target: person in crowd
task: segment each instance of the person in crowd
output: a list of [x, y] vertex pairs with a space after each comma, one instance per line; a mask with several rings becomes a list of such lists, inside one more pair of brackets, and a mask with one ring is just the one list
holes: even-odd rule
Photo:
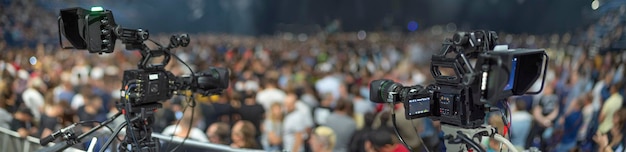
[[[49, 135], [56, 130], [57, 130], [57, 127], [60, 123], [58, 117], [61, 117], [63, 114], [64, 108], [63, 104], [67, 104], [66, 102], [62, 102], [54, 103], [51, 98], [47, 100], [47, 101], [43, 108], [43, 112], [41, 116], [40, 121], [39, 127], [38, 136], [43, 138]], [[48, 96], [52, 96], [50, 93]]]
[[553, 84], [548, 82], [545, 87], [543, 91], [543, 95], [540, 96], [536, 102], [533, 102], [532, 114], [534, 119], [533, 126], [527, 139], [526, 147], [538, 147], [541, 149], [545, 149], [546, 145], [546, 142], [543, 136], [544, 131], [548, 128], [553, 126], [553, 124], [559, 113], [559, 98], [554, 92], [555, 89]]
[[38, 77], [34, 77], [29, 79], [28, 84], [28, 88], [22, 93], [22, 97], [24, 105], [29, 108], [30, 108], [35, 120], [35, 121], [39, 121], [41, 115], [41, 111], [45, 101], [44, 97], [41, 92], [39, 92], [38, 88], [42, 87], [44, 85], [42, 80]]
[[85, 104], [85, 101], [89, 100], [90, 97], [95, 95], [92, 89], [92, 86], [87, 84], [79, 87], [79, 94], [74, 95], [70, 103], [71, 103], [71, 105], [72, 109], [77, 110], [77, 109]]
[[[420, 149], [424, 149], [422, 142], [423, 140], [420, 139], [419, 135], [423, 130], [424, 125], [421, 119], [416, 119], [408, 120], [403, 117], [402, 114], [405, 114], [405, 110], [403, 104], [404, 103], [399, 103], [392, 107], [387, 108], [396, 108], [395, 113], [401, 115], [395, 117], [398, 129], [398, 131], [402, 136], [406, 142], [408, 146], [411, 146], [411, 149], [415, 150]], [[391, 110], [388, 109], [383, 112], [380, 112], [377, 116], [372, 126], [374, 129], [387, 128], [393, 128], [393, 123], [392, 119], [389, 114]]]
[[582, 104], [583, 103], [581, 111], [583, 119], [582, 125], [580, 128], [578, 135], [578, 139], [579, 141], [583, 141], [587, 138], [587, 134], [590, 127], [590, 125], [594, 116], [594, 107], [593, 102], [594, 98], [593, 93], [589, 92], [590, 93], [585, 94], [582, 99], [583, 100]]
[[272, 104], [269, 112], [267, 112], [266, 118], [263, 122], [263, 125], [261, 129], [263, 133], [261, 140], [264, 150], [269, 151], [280, 151], [282, 146], [283, 120], [283, 115], [282, 106], [283, 106], [280, 102], [276, 102]]
[[161, 134], [168, 136], [173, 136], [177, 137], [182, 138], [188, 137], [188, 139], [194, 140], [202, 142], [209, 142], [208, 138], [207, 137], [203, 131], [196, 127], [198, 120], [202, 120], [202, 116], [199, 109], [201, 108], [193, 107], [198, 109], [192, 110], [192, 107], [188, 107], [184, 112], [183, 116], [182, 117], [177, 124], [171, 125], [165, 128]]
[[355, 132], [350, 140], [349, 147], [348, 151], [354, 151], [363, 152], [365, 151], [364, 146], [365, 142], [368, 138], [368, 133], [373, 130], [371, 126], [372, 126], [373, 123], [376, 116], [374, 113], [366, 113], [364, 116], [364, 126], [362, 129], [358, 130]]
[[232, 129], [231, 137], [232, 141], [231, 147], [235, 148], [256, 149], [261, 149], [260, 145], [259, 145], [255, 139], [256, 135], [256, 130], [257, 130], [251, 122], [245, 120], [241, 120], [237, 122], [236, 122]]
[[341, 96], [341, 91], [343, 83], [340, 78], [339, 79], [335, 73], [336, 72], [331, 72], [332, 69], [328, 69], [329, 71], [324, 72], [324, 76], [314, 84], [317, 91], [320, 95], [324, 95], [328, 93], [332, 94], [332, 98], [333, 97], [330, 101], [331, 108], [335, 106], [336, 102]]
[[323, 97], [319, 105], [313, 108], [312, 111], [313, 111], [312, 114], [314, 121], [315, 125], [325, 125], [327, 120], [327, 118], [332, 112], [331, 104], [333, 99], [334, 99], [333, 95], [330, 93], [326, 93]]
[[19, 107], [19, 105], [17, 102], [17, 95], [13, 89], [11, 89], [11, 84], [13, 84], [9, 81], [10, 82], [5, 82], [1, 83], [4, 84], [4, 88], [2, 92], [2, 96], [0, 98], [2, 98], [2, 100], [0, 100], [0, 107], [10, 114], [6, 115], [3, 116], [7, 116], [9, 117], [4, 119], [7, 121], [11, 121], [11, 114], [15, 113]]
[[13, 118], [10, 125], [10, 129], [17, 132], [20, 137], [24, 138], [27, 136], [36, 134], [37, 130], [35, 126], [33, 124], [33, 115], [29, 108], [20, 108], [14, 115], [13, 113]]
[[229, 124], [222, 122], [218, 122], [211, 124], [207, 130], [207, 136], [210, 142], [216, 144], [227, 145], [232, 142], [231, 141], [230, 139], [231, 133], [231, 129]]
[[340, 99], [337, 103], [335, 108], [332, 114], [327, 117], [326, 124], [329, 128], [333, 129], [337, 137], [337, 141], [336, 145], [333, 150], [337, 152], [347, 152], [348, 150], [349, 142], [352, 135], [356, 130], [356, 123], [352, 116], [353, 116], [353, 106], [352, 102], [344, 99]]
[[613, 117], [615, 112], [622, 107], [623, 98], [621, 94], [619, 94], [619, 90], [620, 90], [622, 86], [621, 82], [616, 84], [612, 84], [610, 88], [611, 96], [605, 101], [599, 114], [598, 120], [600, 123], [598, 130], [599, 134], [600, 133], [606, 134], [615, 124], [613, 124]]
[[568, 151], [572, 150], [576, 148], [576, 144], [578, 137], [579, 130], [583, 123], [583, 118], [581, 109], [585, 101], [585, 95], [583, 95], [577, 99], [574, 100], [566, 110], [564, 114], [559, 119], [558, 124], [563, 131], [562, 135], [561, 140], [556, 147], [556, 151]]
[[392, 134], [390, 130], [384, 129], [376, 129], [367, 134], [369, 138], [365, 141], [365, 148], [366, 152], [408, 152], [409, 150], [400, 143], [398, 143], [397, 139], [394, 134]]
[[598, 132], [592, 139], [598, 144], [598, 152], [613, 152], [626, 151], [626, 137], [623, 136], [626, 135], [626, 108], [622, 108], [615, 112], [612, 120], [615, 125], [606, 133], [602, 133]]
[[[106, 113], [101, 112], [102, 103], [101, 98], [98, 96], [93, 95], [86, 97], [89, 100], [86, 100], [84, 105], [78, 108], [77, 112], [77, 116], [79, 121], [94, 121], [101, 122], [105, 120], [106, 120]], [[82, 124], [82, 132], [86, 132], [99, 124], [95, 123], [88, 123]]]
[[527, 139], [530, 132], [531, 127], [533, 119], [531, 114], [527, 111], [525, 110], [526, 108], [526, 101], [520, 100], [522, 99], [518, 99], [514, 101], [514, 103], [515, 107], [513, 109], [511, 115], [511, 143], [517, 147], [520, 148], [524, 149], [526, 144]]
[[12, 91], [9, 86], [7, 82], [0, 81], [0, 127], [6, 128], [10, 128], [10, 124], [13, 118], [11, 112], [8, 111], [7, 108], [9, 106], [10, 102], [14, 102], [15, 95]]
[[265, 80], [260, 82], [262, 83], [263, 89], [257, 93], [256, 97], [256, 101], [264, 107], [266, 111], [269, 111], [270, 107], [273, 102], [281, 102], [285, 101], [286, 93], [278, 88], [277, 84], [278, 80], [277, 79], [267, 75]]
[[603, 101], [607, 100], [605, 99], [603, 99], [602, 96], [602, 90], [609, 87], [613, 79], [614, 73], [612, 70], [611, 72], [607, 73], [599, 74], [603, 76], [601, 80], [597, 82], [596, 83], [592, 91], [593, 95], [593, 100], [592, 104], [594, 113], [595, 111], [599, 111], [602, 105]]
[[[245, 120], [251, 122], [257, 130], [255, 131], [260, 134], [261, 123], [263, 119], [266, 112], [263, 106], [257, 103], [255, 98], [253, 94], [247, 96], [244, 100], [244, 102], [238, 110], [238, 114], [241, 116], [241, 120]], [[255, 139], [257, 139], [261, 136], [258, 133], [256, 138], [255, 136]]]
[[306, 111], [301, 109], [297, 105], [299, 101], [295, 93], [288, 93], [285, 99], [284, 104], [285, 109], [286, 113], [283, 122], [283, 134], [282, 132], [283, 140], [283, 149], [288, 151], [297, 152], [304, 152], [304, 142], [307, 137], [308, 130], [312, 127], [312, 122], [310, 116]]
[[323, 126], [317, 126], [313, 131], [309, 140], [309, 144], [312, 150], [312, 152], [333, 152], [337, 139], [335, 132], [331, 128]]
[[233, 116], [236, 112], [235, 107], [230, 103], [234, 103], [229, 101], [229, 100], [236, 101], [236, 103], [240, 103], [241, 98], [240, 97], [240, 96], [236, 94], [232, 94], [231, 96], [225, 95], [221, 95], [219, 96], [215, 95], [211, 96], [211, 100], [216, 101], [216, 102], [211, 103], [211, 105], [215, 111], [215, 115], [217, 119], [217, 122], [225, 122], [231, 124], [236, 123], [233, 121], [235, 121]]
[[[494, 137], [483, 137], [483, 145], [487, 151], [488, 152], [504, 151], [505, 150], [509, 148], [505, 146], [501, 146], [501, 143], [493, 138]], [[502, 115], [498, 114], [493, 114], [491, 115], [490, 115], [488, 120], [488, 124], [495, 128], [499, 134], [503, 135], [504, 134], [505, 124]]]

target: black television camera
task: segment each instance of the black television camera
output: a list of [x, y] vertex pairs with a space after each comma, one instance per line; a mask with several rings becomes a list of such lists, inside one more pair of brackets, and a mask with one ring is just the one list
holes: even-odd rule
[[[151, 49], [143, 42], [149, 39], [148, 30], [124, 28], [116, 24], [111, 11], [105, 10], [100, 7], [92, 7], [91, 10], [80, 8], [61, 9], [58, 21], [59, 27], [59, 42], [64, 49], [86, 49], [91, 53], [112, 53], [118, 38], [125, 45], [127, 50], [139, 50], [142, 58], [138, 64], [138, 69], [124, 70], [121, 92], [121, 101], [116, 104], [120, 112], [113, 117], [86, 133], [70, 139], [65, 138], [67, 133], [57, 133], [40, 141], [43, 146], [57, 138], [64, 137], [66, 141], [53, 149], [48, 149], [44, 151], [60, 151], [76, 143], [80, 143], [83, 138], [123, 114], [126, 120], [125, 124], [118, 126], [117, 131], [109, 138], [102, 151], [109, 145], [124, 126], [128, 126], [126, 130], [126, 136], [119, 147], [120, 151], [157, 151], [160, 144], [157, 139], [151, 137], [151, 126], [154, 121], [154, 112], [162, 106], [160, 102], [172, 98], [175, 94], [184, 95], [187, 90], [204, 95], [219, 94], [229, 86], [229, 69], [212, 67], [200, 73], [193, 73], [188, 76], [175, 76], [165, 69], [172, 56], [179, 58], [170, 52], [170, 49], [178, 47], [186, 47], [190, 41], [189, 35], [185, 34], [170, 37], [170, 45], [164, 47], [153, 41], [159, 48]], [[72, 47], [65, 47], [62, 40], [61, 34], [71, 43]], [[162, 57], [162, 61], [158, 64], [152, 61]], [[130, 149], [125, 145], [133, 145]]]
[[438, 120], [445, 126], [451, 126], [458, 130], [467, 130], [483, 128], [486, 114], [499, 102], [506, 98], [514, 95], [533, 94], [539, 93], [542, 89], [532, 92], [527, 92], [542, 74], [541, 89], [545, 80], [545, 72], [547, 68], [548, 57], [543, 49], [508, 49], [494, 51], [498, 37], [496, 33], [491, 31], [476, 31], [472, 32], [458, 32], [450, 39], [444, 40], [443, 47], [438, 54], [432, 55], [430, 71], [436, 83], [425, 86], [404, 86], [390, 80], [381, 79], [372, 81], [370, 85], [370, 101], [378, 103], [404, 103], [406, 119], [429, 117], [434, 120]]

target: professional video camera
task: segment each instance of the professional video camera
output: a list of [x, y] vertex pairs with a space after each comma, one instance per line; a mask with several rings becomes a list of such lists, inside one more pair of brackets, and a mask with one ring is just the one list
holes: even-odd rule
[[[476, 31], [472, 32], [458, 32], [450, 39], [444, 40], [443, 47], [438, 54], [432, 55], [430, 71], [436, 82], [425, 87], [420, 85], [410, 86], [404, 86], [390, 80], [381, 79], [372, 81], [370, 85], [370, 100], [377, 103], [404, 103], [406, 119], [412, 119], [428, 117], [434, 120], [439, 120], [442, 124], [442, 128], [450, 142], [446, 143], [446, 148], [451, 151], [461, 150], [468, 150], [469, 148], [459, 143], [469, 144], [478, 151], [482, 149], [466, 137], [487, 136], [493, 136], [497, 133], [494, 128], [484, 124], [486, 114], [496, 107], [499, 102], [506, 98], [514, 95], [535, 94], [539, 93], [542, 89], [532, 92], [528, 91], [542, 74], [541, 89], [545, 80], [545, 72], [547, 68], [548, 57], [543, 49], [509, 49], [504, 46], [497, 46], [496, 42], [498, 38], [496, 33], [491, 31]], [[505, 47], [503, 49], [493, 51], [498, 47]], [[455, 140], [454, 135], [459, 135]]]
[[[198, 73], [191, 71], [191, 75], [177, 77], [165, 69], [172, 55], [179, 60], [177, 56], [171, 53], [170, 49], [178, 47], [186, 47], [191, 39], [185, 34], [171, 37], [169, 46], [164, 47], [153, 41], [159, 48], [151, 49], [143, 42], [149, 39], [148, 30], [124, 28], [116, 24], [111, 11], [105, 10], [100, 7], [94, 7], [90, 10], [75, 8], [62, 9], [58, 20], [59, 26], [59, 42], [64, 49], [86, 49], [91, 53], [112, 53], [118, 38], [125, 45], [127, 50], [139, 50], [142, 57], [137, 69], [128, 70], [124, 71], [121, 92], [121, 101], [116, 104], [120, 112], [113, 117], [88, 132], [77, 137], [68, 129], [63, 129], [41, 140], [41, 144], [45, 145], [57, 138], [63, 138], [67, 141], [45, 151], [60, 151], [76, 143], [80, 143], [82, 139], [118, 117], [123, 113], [127, 122], [118, 127], [114, 134], [109, 138], [102, 151], [112, 142], [124, 126], [128, 126], [126, 130], [126, 135], [118, 149], [125, 151], [158, 151], [159, 143], [157, 139], [151, 137], [151, 126], [154, 121], [154, 112], [162, 106], [160, 102], [171, 98], [175, 95], [184, 95], [187, 90], [204, 95], [218, 94], [228, 87], [229, 83], [228, 79], [229, 71], [225, 68], [210, 68], [204, 72]], [[65, 47], [61, 38], [62, 33], [73, 47]], [[158, 56], [164, 59], [159, 63], [152, 63]], [[128, 145], [133, 145], [129, 150]]]

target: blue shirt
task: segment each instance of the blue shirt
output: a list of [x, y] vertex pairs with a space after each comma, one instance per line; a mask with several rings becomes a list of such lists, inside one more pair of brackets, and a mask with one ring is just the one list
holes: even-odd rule
[[561, 142], [562, 143], [571, 143], [576, 142], [577, 138], [577, 135], [579, 130], [582, 125], [582, 112], [580, 111], [576, 111], [566, 116], [565, 119], [563, 126], [564, 128], [563, 136]]

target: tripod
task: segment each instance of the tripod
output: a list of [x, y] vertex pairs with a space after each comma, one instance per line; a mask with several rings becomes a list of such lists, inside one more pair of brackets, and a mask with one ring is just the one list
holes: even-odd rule
[[[124, 104], [119, 107], [127, 107], [121, 111], [126, 118], [126, 122], [118, 127], [114, 133], [110, 136], [104, 145], [100, 152], [104, 152], [104, 151], [113, 141], [122, 129], [126, 126], [126, 135], [118, 148], [120, 152], [121, 151], [129, 151], [152, 152], [158, 152], [159, 142], [158, 138], [152, 138], [152, 129], [151, 127], [154, 122], [154, 115], [157, 109], [163, 106], [159, 103], [153, 103], [134, 107], [130, 107], [130, 105], [122, 102]], [[127, 147], [132, 144], [131, 148]]]

